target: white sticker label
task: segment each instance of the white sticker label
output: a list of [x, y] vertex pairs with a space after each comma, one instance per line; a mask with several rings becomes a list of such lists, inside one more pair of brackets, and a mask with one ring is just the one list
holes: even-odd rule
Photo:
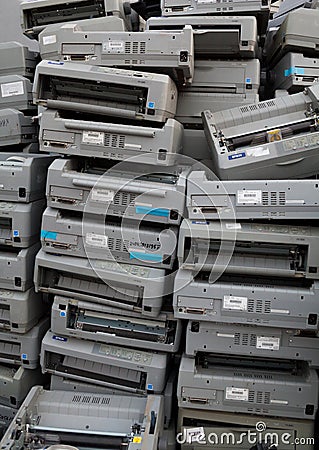
[[249, 390], [244, 388], [226, 387], [226, 396], [225, 394], [226, 400], [246, 401], [248, 401], [249, 397]]
[[23, 95], [24, 93], [24, 88], [23, 81], [18, 81], [20, 82], [16, 82], [1, 84], [1, 94], [3, 98], [8, 97], [19, 95]]
[[86, 144], [103, 145], [104, 145], [104, 141], [105, 135], [103, 132], [93, 132], [89, 131], [85, 132], [84, 130], [82, 138], [82, 142]]
[[115, 194], [115, 192], [111, 190], [102, 189], [94, 188], [91, 193], [91, 197], [92, 201], [101, 202], [109, 202], [113, 201]]
[[270, 152], [268, 147], [264, 148], [265, 147], [254, 147], [256, 148], [246, 149], [245, 148], [247, 156], [259, 157], [266, 156], [270, 154]]
[[237, 193], [237, 200], [238, 204], [244, 204], [242, 203], [251, 204], [261, 204], [262, 200], [262, 191], [260, 190], [238, 190]]
[[43, 39], [43, 45], [55, 44], [57, 41], [56, 35], [50, 35], [48, 36], [44, 36]]
[[239, 223], [226, 223], [226, 229], [231, 230], [241, 229], [241, 224]]
[[226, 309], [243, 311], [247, 311], [248, 298], [247, 297], [229, 296], [224, 296], [223, 304], [223, 308]]
[[257, 340], [256, 347], [257, 349], [272, 350], [276, 350], [278, 351], [280, 347], [280, 338], [269, 337], [261, 336], [257, 336]]
[[103, 43], [103, 52], [114, 53], [124, 53], [125, 50], [124, 43], [123, 41], [108, 41]]
[[186, 443], [190, 444], [195, 443], [202, 443], [202, 444], [206, 443], [205, 432], [203, 427], [198, 427], [194, 428], [187, 428], [185, 429], [186, 433]]
[[87, 245], [94, 247], [103, 248], [107, 248], [108, 239], [107, 236], [92, 233], [88, 233], [87, 232], [85, 241]]

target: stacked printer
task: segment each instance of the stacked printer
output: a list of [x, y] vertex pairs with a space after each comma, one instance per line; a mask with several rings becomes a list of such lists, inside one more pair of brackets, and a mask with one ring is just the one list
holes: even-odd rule
[[33, 282], [33, 273], [35, 257], [40, 247], [39, 236], [42, 216], [45, 206], [45, 189], [47, 169], [54, 158], [44, 155], [0, 153], [0, 177], [1, 181], [0, 192], [0, 434], [8, 426], [31, 387], [42, 382], [41, 372], [39, 368], [39, 355], [42, 338], [49, 327], [49, 319], [44, 317], [48, 309], [40, 293], [35, 293]]
[[[39, 139], [40, 151], [63, 155], [49, 167], [47, 186], [47, 208], [43, 215], [41, 235], [42, 247], [35, 260], [35, 289], [52, 299], [51, 329], [43, 339], [41, 353], [42, 371], [51, 375], [51, 390], [85, 392], [109, 395], [127, 396], [127, 401], [143, 405], [147, 395], [165, 394], [163, 421], [169, 426], [176, 374], [174, 354], [178, 351], [181, 337], [181, 321], [173, 317], [172, 296], [178, 237], [178, 227], [184, 214], [185, 204], [186, 178], [189, 168], [177, 160], [182, 148], [183, 126], [175, 119], [177, 100], [177, 82], [185, 83], [193, 74], [193, 34], [190, 26], [181, 32], [163, 32], [158, 40], [158, 32], [133, 33], [122, 16], [112, 15], [73, 22], [49, 24], [41, 30], [32, 28], [34, 34], [39, 31], [38, 38], [42, 60], [37, 66], [34, 85], [34, 103], [42, 108]], [[50, 2], [35, 2], [39, 8]], [[112, 2], [104, 1], [108, 8]]]
[[32, 82], [38, 58], [38, 54], [29, 50], [27, 47], [17, 42], [0, 43], [0, 152], [25, 152], [34, 153], [38, 151], [38, 128], [35, 120], [33, 116], [36, 112], [36, 108], [32, 100]]
[[283, 2], [276, 17], [269, 24], [265, 52], [266, 65], [268, 73], [268, 88], [269, 94], [273, 94], [277, 90], [281, 90], [286, 91], [290, 94], [302, 91], [306, 87], [310, 86], [315, 82], [319, 82], [319, 68], [318, 49], [319, 35], [318, 28], [319, 4], [318, 0], [297, 2], [299, 7], [294, 6], [293, 1], [289, 2]]
[[194, 49], [195, 61], [194, 72], [191, 82], [179, 88], [176, 118], [184, 125], [183, 153], [193, 158], [200, 159], [209, 159], [209, 151], [203, 130], [201, 112], [208, 109], [214, 112], [244, 105], [248, 105], [259, 101], [260, 73], [260, 62], [258, 58], [260, 53], [259, 44], [266, 31], [270, 9], [270, 1], [255, 0], [251, 1], [221, 2], [203, 2], [192, 0], [162, 0], [162, 17], [154, 17], [147, 20], [146, 29], [155, 31], [168, 30], [180, 31], [187, 25], [192, 27], [194, 35]]
[[[224, 432], [233, 432], [235, 441], [244, 440], [244, 448], [249, 448], [248, 430], [254, 431], [267, 446], [267, 433], [275, 433], [280, 443], [285, 432], [289, 435], [289, 445], [297, 445], [294, 437], [313, 437], [315, 432], [315, 418], [318, 411], [318, 376], [316, 371], [319, 367], [318, 307], [319, 247], [318, 208], [318, 132], [319, 86], [315, 79], [298, 78], [293, 68], [288, 70], [285, 89], [292, 93], [302, 87], [303, 91], [292, 95], [284, 94], [267, 101], [219, 112], [203, 111], [202, 116], [205, 133], [212, 156], [214, 170], [220, 179], [203, 171], [195, 171], [188, 177], [187, 198], [188, 220], [183, 221], [180, 230], [178, 249], [180, 268], [175, 280], [174, 295], [175, 318], [187, 319], [186, 350], [181, 362], [177, 392], [179, 407], [179, 427], [184, 437], [185, 448], [199, 449], [211, 443]], [[306, 52], [308, 42], [316, 42], [318, 29], [309, 25], [318, 19], [318, 9], [299, 9], [288, 14], [268, 48], [269, 62], [272, 55], [285, 55], [292, 44]], [[295, 30], [305, 12], [311, 14], [301, 29]], [[310, 442], [305, 448], [313, 448]]]

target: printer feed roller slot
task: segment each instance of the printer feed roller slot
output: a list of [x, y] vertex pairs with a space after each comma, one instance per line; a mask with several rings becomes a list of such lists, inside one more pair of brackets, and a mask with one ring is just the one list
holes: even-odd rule
[[[109, 386], [115, 389], [123, 389], [129, 391], [133, 391], [137, 392], [144, 391], [146, 387], [146, 374], [131, 369], [127, 370], [123, 369], [122, 378], [121, 377], [121, 368], [115, 377], [111, 377], [112, 367], [107, 364], [101, 364], [101, 371], [96, 370], [91, 372], [90, 370], [76, 368], [76, 363], [81, 364], [81, 359], [73, 357], [61, 355], [49, 352], [45, 352], [45, 370], [49, 373], [61, 376], [66, 376], [72, 379], [84, 379], [87, 381], [94, 379], [94, 382], [103, 386]], [[85, 361], [82, 360], [82, 365], [85, 365]], [[96, 367], [99, 365], [97, 362]]]
[[[286, 276], [303, 276], [306, 271], [307, 251], [307, 246], [299, 245], [280, 244], [274, 245], [256, 241], [249, 243], [245, 241], [236, 240], [233, 248], [232, 243], [228, 243], [228, 248], [232, 255], [230, 263], [226, 270], [229, 272], [236, 272], [243, 273], [255, 270], [256, 272], [263, 271], [262, 275], [266, 270], [270, 272], [275, 276], [280, 276], [279, 267]], [[188, 238], [185, 242], [185, 253], [184, 260], [186, 264], [190, 264], [199, 265], [203, 263], [204, 267], [213, 266], [218, 257], [219, 251], [225, 251], [227, 247], [227, 243], [222, 246], [219, 240], [212, 240], [208, 241], [194, 238]], [[246, 260], [246, 264], [251, 267], [246, 269], [241, 263], [244, 257]], [[205, 260], [201, 260], [200, 255], [207, 252], [207, 256]]]
[[[265, 144], [272, 141], [272, 135], [269, 133], [273, 130], [269, 130], [258, 133], [258, 132], [250, 135], [248, 134], [236, 137], [231, 137], [229, 138], [221, 136], [221, 139], [226, 142], [229, 152], [234, 151], [239, 148], [244, 147], [251, 147]], [[281, 135], [281, 139], [288, 139], [294, 136], [303, 133], [310, 133], [318, 131], [318, 116], [310, 119], [305, 119], [305, 121], [281, 127], [279, 125], [276, 129], [280, 130]]]
[[135, 319], [131, 321], [123, 319], [119, 317], [81, 309], [76, 306], [71, 306], [68, 312], [67, 324], [68, 328], [74, 329], [78, 329], [98, 334], [113, 334], [117, 336], [144, 340], [152, 342], [157, 342], [169, 344], [174, 342], [174, 337], [176, 330], [176, 324], [174, 321], [160, 322], [155, 321], [153, 326], [152, 322]]
[[[70, 108], [77, 109], [72, 107], [72, 103], [82, 104], [82, 110], [86, 111], [86, 107], [97, 107], [96, 111], [99, 112], [99, 107], [101, 108], [100, 113], [104, 114], [107, 110], [110, 104], [122, 104], [125, 108], [135, 112], [144, 114], [146, 109], [146, 103], [148, 88], [138, 88], [134, 86], [128, 86], [102, 82], [97, 82], [86, 80], [84, 85], [81, 81], [73, 79], [62, 78], [57, 76], [46, 76], [42, 87], [42, 91], [39, 95], [40, 98], [46, 98], [48, 102], [51, 100], [56, 100], [61, 103], [61, 109], [63, 109], [62, 102], [71, 103]], [[87, 99], [94, 99], [94, 104], [90, 105], [86, 103]], [[106, 110], [101, 109], [106, 107]]]
[[62, 3], [56, 6], [53, 1], [52, 6], [40, 7], [36, 7], [30, 10], [25, 10], [24, 12], [28, 28], [41, 27], [45, 25], [53, 24], [72, 20], [72, 21], [91, 18], [96, 18], [105, 16], [105, 10], [104, 1], [96, 0], [88, 0], [84, 1], [81, 1], [69, 3]]
[[53, 270], [45, 273], [46, 279], [44, 282], [43, 287], [47, 289], [49, 293], [56, 294], [66, 293], [74, 295], [75, 297], [82, 294], [91, 298], [99, 298], [102, 304], [103, 303], [103, 299], [112, 301], [110, 302], [119, 308], [121, 308], [121, 306], [118, 302], [141, 307], [142, 295], [142, 289], [134, 290], [132, 288], [121, 285], [121, 289], [116, 289], [115, 282], [111, 282], [115, 287], [109, 286], [99, 279], [95, 279], [85, 276], [78, 277], [69, 273], [54, 271]]
[[[129, 445], [129, 437], [110, 436], [102, 433], [100, 434], [102, 435], [86, 433], [80, 433], [79, 430], [73, 431], [64, 431], [48, 427], [44, 430], [36, 425], [31, 425], [28, 429], [28, 438], [33, 441], [42, 443], [45, 447], [56, 445], [62, 446], [63, 445], [79, 448], [90, 449], [94, 448], [102, 450], [121, 450]], [[27, 444], [22, 448], [31, 450], [32, 447]], [[55, 443], [59, 442], [59, 444]]]

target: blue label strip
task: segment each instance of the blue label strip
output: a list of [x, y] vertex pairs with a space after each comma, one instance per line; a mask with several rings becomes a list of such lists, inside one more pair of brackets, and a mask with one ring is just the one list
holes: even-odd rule
[[156, 208], [141, 206], [136, 206], [135, 210], [137, 214], [150, 215], [162, 217], [169, 217], [170, 210], [166, 209]]
[[145, 253], [139, 252], [130, 252], [130, 259], [137, 259], [145, 261], [158, 262], [162, 262], [163, 260], [163, 259], [162, 255]]
[[298, 75], [304, 75], [305, 73], [305, 69], [303, 68], [292, 67], [290, 68], [285, 70], [284, 73], [286, 77], [287, 77], [293, 74]]
[[45, 239], [56, 240], [57, 238], [58, 233], [54, 232], [52, 232], [45, 230], [41, 230], [41, 239]]

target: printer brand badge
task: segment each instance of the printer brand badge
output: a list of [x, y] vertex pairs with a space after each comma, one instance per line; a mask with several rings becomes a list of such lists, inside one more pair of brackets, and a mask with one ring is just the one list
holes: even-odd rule
[[51, 338], [54, 340], [63, 342], [67, 342], [68, 339], [67, 338], [55, 335]]
[[228, 158], [230, 160], [234, 160], [245, 157], [246, 155], [246, 153], [244, 152], [240, 152], [242, 153], [232, 154], [234, 155], [229, 155]]

